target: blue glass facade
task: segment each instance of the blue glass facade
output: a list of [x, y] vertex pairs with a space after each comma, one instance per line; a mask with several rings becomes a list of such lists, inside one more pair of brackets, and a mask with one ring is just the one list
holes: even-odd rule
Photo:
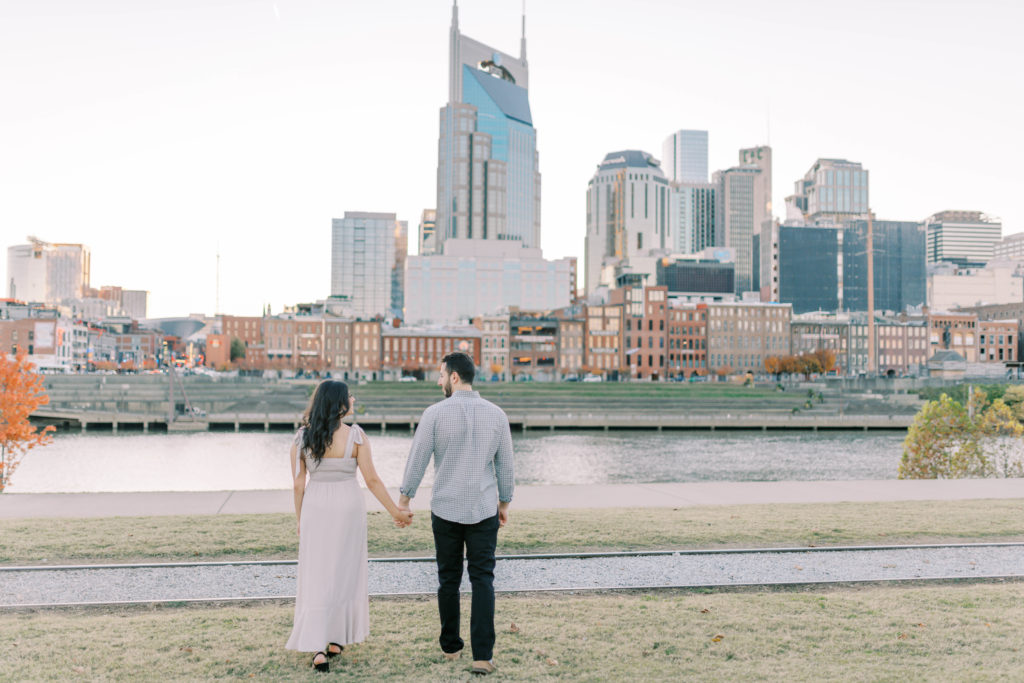
[[779, 230], [779, 301], [792, 304], [794, 314], [816, 311], [837, 311], [839, 304], [838, 258], [840, 247], [838, 230], [826, 228], [813, 228], [781, 226]]
[[505, 228], [498, 238], [519, 240], [529, 245], [534, 233], [537, 188], [536, 133], [533, 127], [526, 89], [477, 69], [464, 65], [462, 102], [476, 107], [476, 131], [491, 136], [490, 159], [507, 163], [505, 171]]

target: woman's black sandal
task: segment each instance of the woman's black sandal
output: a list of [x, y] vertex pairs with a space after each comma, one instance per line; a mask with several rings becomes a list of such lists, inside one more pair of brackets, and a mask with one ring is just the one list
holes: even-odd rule
[[[326, 652], [320, 651], [322, 652], [317, 652], [313, 655], [312, 664], [313, 669], [319, 672], [329, 672], [329, 664], [327, 661], [328, 656]], [[320, 663], [316, 663], [317, 656], [323, 655], [326, 660]]]
[[[326, 657], [331, 658], [338, 656], [344, 650], [344, 646], [340, 645], [336, 643], [330, 642], [326, 650]], [[332, 652], [330, 647], [334, 647], [338, 648], [338, 652]]]

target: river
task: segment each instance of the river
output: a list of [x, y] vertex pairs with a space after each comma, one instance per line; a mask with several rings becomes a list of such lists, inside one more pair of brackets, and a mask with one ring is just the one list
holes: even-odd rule
[[[514, 435], [517, 483], [527, 485], [560, 485], [668, 482], [895, 479], [904, 436], [902, 432], [758, 432], [748, 431], [682, 432], [628, 431], [532, 433]], [[285, 489], [290, 486], [287, 455], [292, 435], [287, 433], [201, 433], [187, 434], [59, 434], [50, 445], [30, 450], [13, 477], [8, 492], [206, 491], [219, 490]], [[387, 486], [398, 487], [412, 436], [370, 434], [374, 464]], [[433, 473], [429, 469], [424, 485], [431, 483]]]

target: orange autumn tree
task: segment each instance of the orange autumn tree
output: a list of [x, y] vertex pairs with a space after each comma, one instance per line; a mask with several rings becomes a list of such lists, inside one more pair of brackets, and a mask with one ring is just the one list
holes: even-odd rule
[[34, 372], [34, 365], [27, 361], [25, 352], [19, 349], [17, 355], [12, 359], [6, 354], [0, 353], [0, 494], [6, 489], [14, 472], [29, 449], [50, 442], [52, 438], [49, 434], [55, 427], [49, 426], [37, 431], [30, 424], [28, 417], [36, 408], [49, 402], [43, 385], [42, 376]]

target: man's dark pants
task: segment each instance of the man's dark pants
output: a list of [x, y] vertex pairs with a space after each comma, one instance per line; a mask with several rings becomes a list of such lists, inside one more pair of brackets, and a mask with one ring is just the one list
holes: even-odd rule
[[494, 620], [495, 597], [493, 588], [496, 544], [499, 521], [498, 514], [474, 524], [458, 524], [431, 514], [440, 584], [438, 591], [438, 603], [441, 626], [440, 644], [443, 652], [454, 653], [464, 648], [464, 642], [460, 636], [460, 588], [462, 577], [464, 547], [472, 590], [470, 637], [474, 661], [488, 661], [492, 659], [495, 639]]

